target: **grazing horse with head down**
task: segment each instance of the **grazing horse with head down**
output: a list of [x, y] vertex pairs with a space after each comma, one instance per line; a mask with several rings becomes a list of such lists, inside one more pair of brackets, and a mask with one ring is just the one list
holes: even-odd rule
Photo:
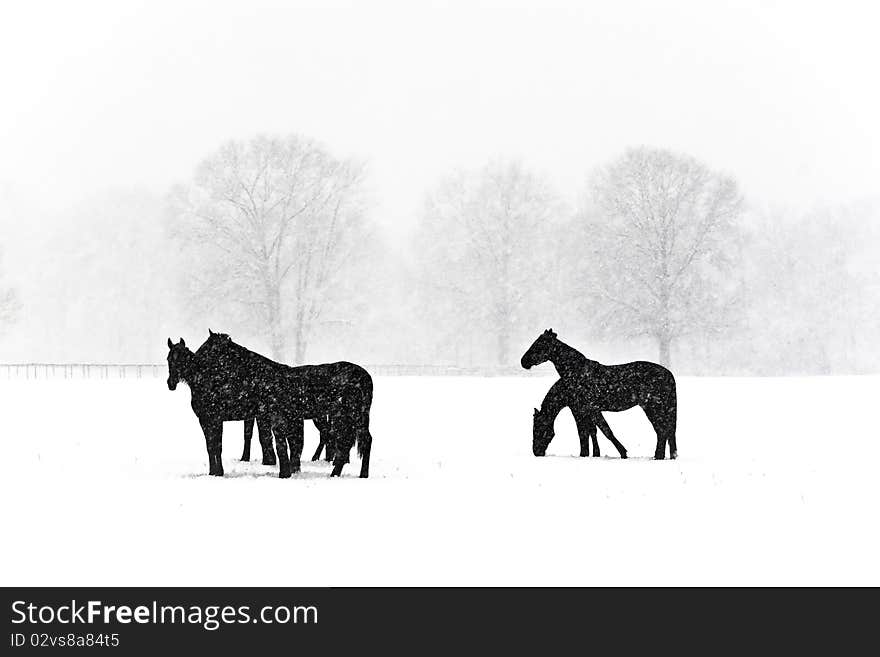
[[331, 476], [339, 476], [356, 442], [361, 460], [361, 478], [368, 476], [372, 438], [369, 431], [369, 414], [372, 398], [372, 379], [364, 369], [352, 363], [342, 362], [313, 366], [291, 367], [278, 363], [227, 340], [190, 352], [182, 338], [177, 345], [168, 340], [169, 389], [173, 390], [182, 379], [192, 390], [192, 407], [204, 431], [209, 460], [209, 474], [222, 476], [221, 449], [222, 421], [268, 417], [275, 440], [280, 478], [290, 477], [292, 471], [299, 471], [303, 440], [303, 422], [304, 418], [327, 417], [329, 430], [328, 444], [333, 446], [334, 467]]
[[592, 441], [592, 457], [601, 456], [597, 438], [597, 427], [616, 448], [623, 459], [627, 458], [627, 452], [623, 445], [617, 440], [601, 413], [579, 404], [575, 390], [570, 390], [565, 380], [559, 379], [548, 391], [539, 409], [534, 409], [533, 432], [533, 455], [544, 456], [547, 448], [555, 435], [554, 424], [556, 417], [563, 408], [570, 407], [575, 420], [580, 441], [580, 457], [590, 456], [589, 446]]
[[675, 379], [670, 371], [658, 364], [642, 361], [607, 366], [588, 359], [576, 350], [558, 339], [555, 332], [549, 328], [539, 336], [521, 358], [521, 366], [527, 369], [544, 362], [552, 362], [569, 392], [569, 404], [573, 412], [623, 411], [638, 405], [642, 408], [657, 434], [657, 441], [654, 459], [664, 459], [668, 443], [671, 458], [677, 458], [676, 436], [677, 404]]

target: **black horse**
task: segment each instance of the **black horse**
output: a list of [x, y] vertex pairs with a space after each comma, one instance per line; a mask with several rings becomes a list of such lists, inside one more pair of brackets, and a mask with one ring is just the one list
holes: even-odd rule
[[677, 404], [675, 379], [669, 370], [655, 363], [639, 361], [618, 365], [607, 366], [588, 359], [575, 349], [560, 341], [552, 330], [548, 329], [538, 337], [522, 357], [521, 364], [526, 369], [547, 361], [551, 361], [570, 392], [570, 406], [576, 417], [579, 412], [622, 411], [638, 405], [642, 408], [656, 432], [657, 440], [654, 459], [665, 459], [666, 446], [668, 442], [671, 458], [677, 458], [676, 436]]
[[539, 409], [534, 409], [533, 430], [533, 452], [535, 456], [544, 456], [547, 448], [555, 435], [554, 422], [560, 411], [567, 406], [571, 408], [577, 427], [580, 443], [580, 457], [590, 456], [589, 446], [592, 441], [592, 457], [600, 457], [600, 452], [597, 437], [597, 427], [616, 448], [623, 459], [627, 458], [626, 449], [616, 438], [601, 413], [590, 409], [577, 403], [577, 391], [570, 389], [565, 380], [559, 379], [548, 391]]
[[[276, 458], [272, 443], [271, 421], [267, 415], [259, 417], [249, 417], [244, 420], [244, 440], [241, 461], [249, 463], [254, 425], [257, 425], [263, 455], [262, 460], [262, 465], [276, 465]], [[333, 453], [332, 444], [328, 442], [329, 428], [329, 418], [325, 413], [315, 418], [311, 418], [320, 434], [319, 446], [311, 461], [317, 461], [324, 446], [328, 447], [326, 454], [326, 461], [333, 461]], [[231, 337], [226, 333], [214, 332], [209, 328], [209, 338], [200, 348], [205, 354], [209, 354], [231, 341]]]
[[228, 340], [203, 345], [194, 353], [188, 349], [182, 337], [177, 345], [168, 340], [169, 389], [174, 390], [181, 379], [192, 389], [192, 407], [204, 431], [209, 459], [209, 474], [222, 476], [221, 449], [222, 421], [268, 417], [275, 440], [280, 478], [290, 477], [292, 471], [299, 471], [303, 442], [303, 419], [328, 417], [328, 443], [333, 445], [334, 466], [331, 476], [339, 476], [356, 442], [361, 460], [361, 477], [368, 477], [372, 438], [369, 431], [369, 412], [372, 400], [372, 379], [364, 369], [352, 363], [342, 362], [313, 366], [289, 367], [271, 360]]

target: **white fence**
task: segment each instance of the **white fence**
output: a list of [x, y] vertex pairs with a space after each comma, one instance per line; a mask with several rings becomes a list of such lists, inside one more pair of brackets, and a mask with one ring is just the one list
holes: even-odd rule
[[[167, 376], [167, 364], [163, 363], [0, 363], [0, 378], [13, 379], [120, 379], [163, 378]], [[553, 370], [546, 372], [532, 371], [528, 372], [518, 367], [466, 367], [439, 365], [381, 364], [364, 366], [373, 376], [478, 376], [487, 377], [532, 375], [539, 376], [551, 374]]]

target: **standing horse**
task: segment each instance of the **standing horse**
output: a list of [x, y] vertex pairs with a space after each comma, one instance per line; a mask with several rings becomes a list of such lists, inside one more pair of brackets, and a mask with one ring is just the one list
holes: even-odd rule
[[[241, 461], [246, 462], [250, 461], [251, 446], [254, 426], [255, 422], [259, 432], [259, 439], [263, 453], [262, 460], [262, 465], [276, 465], [275, 453], [272, 446], [271, 422], [267, 416], [260, 417], [249, 417], [244, 420], [244, 440]], [[332, 444], [328, 443], [329, 421], [325, 414], [311, 419], [320, 433], [319, 446], [311, 461], [319, 460], [322, 449], [327, 445], [326, 460], [332, 461]], [[225, 333], [216, 333], [209, 329], [209, 338], [200, 349], [207, 354], [231, 341], [231, 337]]]
[[659, 460], [665, 458], [666, 446], [668, 442], [671, 459], [677, 457], [676, 432], [677, 410], [676, 384], [671, 372], [660, 365], [645, 361], [638, 361], [624, 364], [607, 366], [588, 359], [575, 349], [559, 340], [551, 328], [538, 337], [521, 358], [521, 366], [526, 369], [548, 361], [552, 363], [570, 391], [572, 411], [623, 411], [638, 405], [642, 408], [657, 434], [657, 441], [654, 458]]
[[182, 338], [177, 345], [168, 340], [169, 389], [173, 391], [182, 379], [192, 390], [192, 407], [204, 431], [209, 459], [209, 474], [222, 476], [221, 449], [222, 421], [244, 420], [250, 417], [268, 417], [274, 434], [281, 478], [291, 477], [291, 471], [299, 471], [303, 440], [303, 419], [327, 415], [329, 428], [328, 444], [334, 445], [334, 466], [331, 476], [339, 476], [356, 441], [361, 461], [361, 478], [368, 476], [372, 437], [369, 432], [369, 414], [372, 398], [372, 380], [368, 373], [357, 365], [344, 362], [313, 366], [288, 367], [250, 351], [230, 340], [191, 352]]
[[600, 456], [597, 435], [597, 426], [617, 449], [622, 459], [627, 459], [626, 449], [616, 438], [600, 412], [594, 411], [577, 403], [576, 391], [570, 390], [565, 380], [559, 379], [548, 391], [539, 409], [535, 409], [533, 424], [533, 455], [544, 456], [547, 448], [555, 435], [554, 422], [560, 411], [568, 405], [571, 409], [577, 426], [580, 442], [580, 457], [590, 456], [589, 445], [592, 441], [593, 457]]

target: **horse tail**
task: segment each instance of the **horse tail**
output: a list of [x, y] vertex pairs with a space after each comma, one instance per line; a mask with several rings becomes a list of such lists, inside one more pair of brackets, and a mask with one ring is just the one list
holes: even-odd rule
[[359, 458], [364, 459], [365, 454], [369, 455], [370, 448], [372, 439], [369, 430], [369, 418], [373, 392], [373, 386], [372, 379], [369, 374], [364, 371], [365, 375], [359, 387], [360, 397], [360, 407], [358, 410], [356, 437], [357, 451]]
[[677, 387], [675, 379], [671, 372], [669, 372], [669, 385], [667, 401], [667, 417], [666, 422], [667, 436], [666, 436], [669, 446], [671, 459], [677, 458], [677, 439], [676, 435], [677, 423]]
[[357, 452], [360, 459], [363, 460], [366, 454], [368, 454], [371, 447], [372, 438], [369, 430], [368, 423], [369, 421], [367, 416], [366, 422], [366, 426], [359, 427], [356, 433], [356, 440]]

